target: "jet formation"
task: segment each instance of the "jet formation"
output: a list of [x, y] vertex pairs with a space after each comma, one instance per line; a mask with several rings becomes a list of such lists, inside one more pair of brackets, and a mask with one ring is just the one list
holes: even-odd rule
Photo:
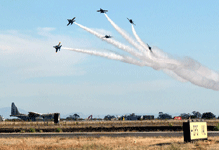
[[62, 46], [61, 44], [60, 46], [61, 42], [59, 42], [59, 44], [55, 46], [52, 46], [56, 49], [56, 53], [57, 53], [59, 49], [59, 52]]
[[104, 13], [108, 12], [108, 10], [104, 10], [100, 8], [100, 10], [97, 10], [97, 12]]
[[[59, 44], [55, 46], [52, 46], [56, 49], [56, 53], [57, 53], [59, 49], [59, 52], [62, 46], [61, 44], [60, 46], [61, 42], [59, 42]], [[77, 17], [72, 18], [74, 19], [68, 19], [67, 18], [68, 22], [67, 26], [71, 24], [71, 25], [76, 21], [75, 18]], [[104, 10], [100, 8], [100, 10], [97, 10], [97, 12], [104, 13], [108, 12], [108, 10]], [[127, 18], [131, 24], [135, 25], [132, 19]], [[102, 38], [112, 38], [112, 36], [108, 35], [106, 35]], [[152, 52], [152, 48], [147, 44], [149, 50]]]
[[74, 19], [67, 19], [68, 21], [68, 22], [67, 26], [71, 24], [72, 26], [73, 22], [77, 21], [75, 19], [77, 17], [72, 18]]

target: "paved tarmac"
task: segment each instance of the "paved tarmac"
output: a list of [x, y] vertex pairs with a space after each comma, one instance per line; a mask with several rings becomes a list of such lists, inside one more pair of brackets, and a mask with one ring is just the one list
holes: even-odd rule
[[[183, 136], [183, 132], [104, 132], [93, 132], [73, 133], [65, 132], [67, 133], [2, 133], [0, 134], [0, 138], [19, 137], [50, 137], [48, 138], [55, 137], [67, 137], [71, 138], [76, 137], [99, 137], [103, 136], [112, 137], [128, 137], [132, 136], [137, 137], [160, 137], [158, 136], [165, 137], [181, 137]], [[208, 137], [219, 136], [219, 131], [209, 131], [208, 133]]]

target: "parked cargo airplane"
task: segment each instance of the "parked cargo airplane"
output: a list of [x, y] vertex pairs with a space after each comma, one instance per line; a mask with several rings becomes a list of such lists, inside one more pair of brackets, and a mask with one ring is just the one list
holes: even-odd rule
[[11, 108], [11, 113], [10, 117], [17, 117], [25, 121], [29, 120], [34, 121], [36, 121], [38, 119], [44, 120], [45, 122], [45, 120], [54, 119], [54, 113], [40, 114], [42, 113], [32, 112], [28, 112], [28, 114], [23, 114], [18, 111], [18, 109], [12, 101]]

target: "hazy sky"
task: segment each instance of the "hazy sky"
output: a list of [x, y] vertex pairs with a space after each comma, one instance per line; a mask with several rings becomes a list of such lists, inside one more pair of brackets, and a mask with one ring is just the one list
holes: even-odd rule
[[161, 70], [155, 70], [150, 67], [142, 67], [114, 60], [110, 60], [105, 58], [70, 51], [62, 49], [56, 54], [53, 46], [61, 42], [64, 47], [103, 51], [109, 50], [121, 54], [130, 55], [87, 32], [75, 24], [67, 26], [67, 20], [76, 17], [76, 22], [101, 33], [112, 35], [114, 39], [127, 45], [131, 45], [112, 27], [104, 15], [96, 12], [99, 8], [108, 9], [107, 15], [120, 27], [133, 37], [131, 25], [126, 18], [131, 18], [136, 25], [135, 29], [140, 38], [154, 48], [158, 48], [176, 58], [183, 58], [187, 56], [194, 59], [215, 72], [219, 72], [219, 43], [218, 45], [219, 33], [218, 27], [219, 21], [219, 1], [215, 0], [207, 1], [202, 0], [156, 1], [149, 0], [141, 1], [113, 0], [109, 1], [97, 0], [89, 1], [91, 0], [76, 1], [68, 0], [63, 1], [57, 0], [34, 1], [24, 0], [20, 1], [16, 0], [4, 0], [0, 4], [0, 100], [1, 107], [10, 107], [13, 101], [18, 107], [28, 111], [34, 111], [43, 113], [52, 112], [59, 112], [65, 114], [73, 112], [81, 112], [85, 114], [92, 114], [96, 115], [109, 114], [118, 114], [131, 113], [142, 114], [163, 112], [172, 114], [175, 113], [190, 113], [194, 111], [206, 112], [210, 111], [219, 116], [219, 91], [212, 90], [197, 86], [188, 82], [181, 82], [173, 78], [166, 74]]

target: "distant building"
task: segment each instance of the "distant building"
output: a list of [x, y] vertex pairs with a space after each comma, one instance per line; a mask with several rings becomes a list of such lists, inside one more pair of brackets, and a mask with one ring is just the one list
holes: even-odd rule
[[127, 116], [125, 115], [126, 116], [121, 116], [126, 120], [140, 120], [141, 118], [141, 116], [137, 115], [134, 114], [136, 113], [133, 113]]
[[114, 120], [112, 119], [117, 118], [113, 115], [106, 115], [104, 118], [104, 120]]
[[180, 116], [176, 116], [175, 115], [174, 120], [182, 120], [182, 117]]
[[172, 116], [166, 113], [160, 112], [159, 113], [158, 119], [172, 119]]
[[143, 120], [153, 120], [154, 119], [154, 115], [144, 115], [143, 118]]

